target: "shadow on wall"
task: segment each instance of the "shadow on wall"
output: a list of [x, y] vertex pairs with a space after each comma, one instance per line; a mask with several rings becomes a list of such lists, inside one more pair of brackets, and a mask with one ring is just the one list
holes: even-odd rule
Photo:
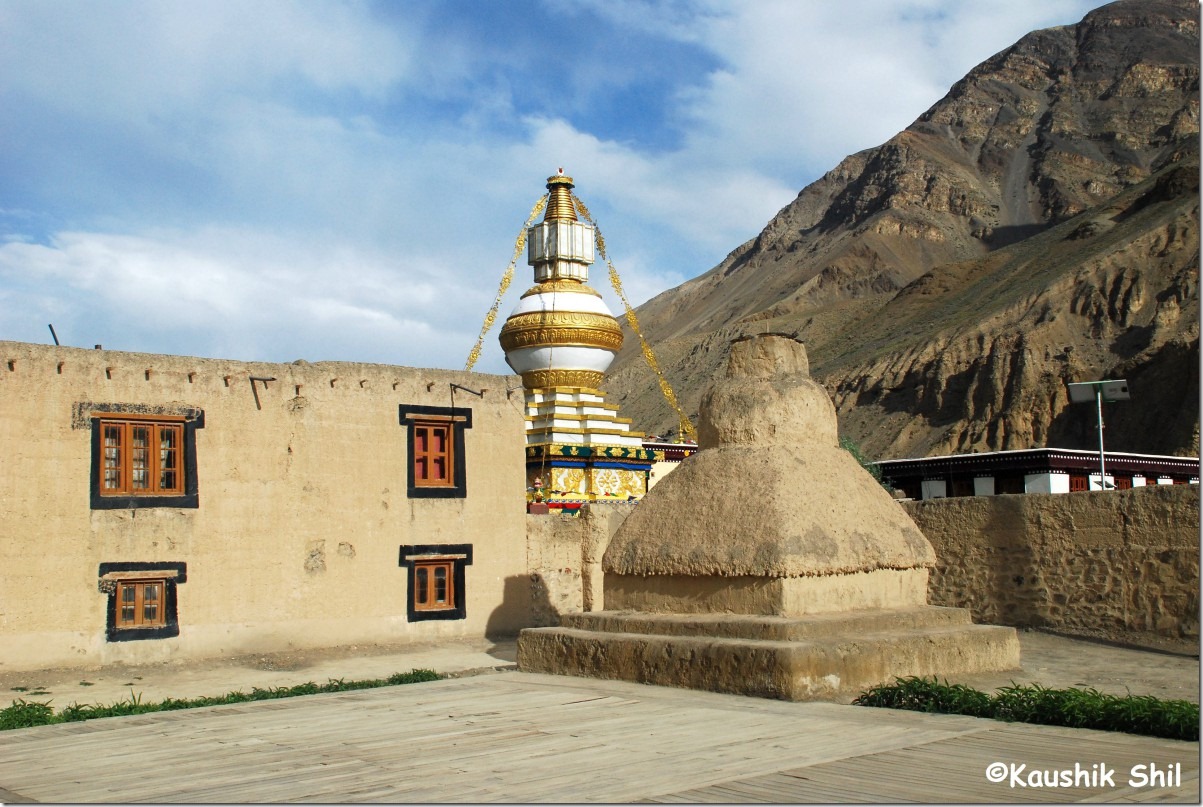
[[492, 611], [485, 625], [485, 637], [491, 641], [514, 639], [522, 628], [559, 625], [559, 613], [551, 603], [546, 585], [543, 585], [541, 574], [533, 574], [507, 577], [504, 582], [501, 604]]

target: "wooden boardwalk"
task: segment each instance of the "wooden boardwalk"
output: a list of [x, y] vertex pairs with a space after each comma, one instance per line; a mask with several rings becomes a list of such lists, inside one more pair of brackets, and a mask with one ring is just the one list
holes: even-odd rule
[[[421, 684], [0, 732], [0, 801], [93, 802], [844, 802], [1199, 801], [1199, 745], [1123, 735], [817, 703], [798, 704], [595, 680], [513, 672]], [[1114, 785], [1022, 789], [987, 781], [986, 766], [996, 762], [1027, 765], [1026, 771], [1103, 765], [1115, 770]], [[1167, 771], [1180, 764], [1182, 782], [1163, 787], [1130, 787], [1131, 767], [1153, 763]]]

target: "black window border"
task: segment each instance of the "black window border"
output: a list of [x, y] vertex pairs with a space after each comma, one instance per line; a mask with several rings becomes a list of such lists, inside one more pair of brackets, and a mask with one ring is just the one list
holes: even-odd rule
[[[99, 414], [91, 416], [90, 509], [97, 510], [162, 508], [181, 508], [198, 509], [199, 503], [196, 446], [196, 430], [204, 427], [204, 412], [200, 409], [187, 409], [183, 410], [155, 407], [113, 404], [98, 404], [91, 407], [91, 411]], [[182, 469], [184, 476], [184, 494], [176, 496], [106, 496], [101, 494], [101, 463], [103, 455], [101, 420], [120, 419], [122, 415], [131, 414], [174, 417], [184, 416]]]
[[[472, 544], [459, 544], [457, 545], [404, 545], [400, 547], [399, 565], [407, 568], [407, 617], [410, 622], [433, 620], [461, 620], [466, 618], [466, 567], [472, 564]], [[414, 603], [415, 581], [415, 561], [421, 561], [426, 556], [464, 555], [460, 558], [453, 558], [453, 576], [454, 607], [441, 610], [417, 610]]]
[[[106, 639], [111, 642], [116, 642], [170, 638], [179, 635], [177, 586], [187, 582], [186, 562], [104, 562], [99, 564], [100, 590], [107, 595]], [[116, 624], [116, 582], [103, 580], [105, 575], [149, 571], [161, 571], [165, 573], [164, 611], [165, 625], [153, 628], [118, 628]]]
[[[466, 498], [465, 451], [465, 430], [472, 427], [472, 409], [465, 407], [441, 407], [400, 404], [399, 409], [399, 422], [407, 430], [407, 494], [409, 498]], [[444, 487], [416, 486], [414, 478], [414, 422], [425, 418], [448, 420], [452, 427], [453, 441], [453, 470], [455, 485]]]

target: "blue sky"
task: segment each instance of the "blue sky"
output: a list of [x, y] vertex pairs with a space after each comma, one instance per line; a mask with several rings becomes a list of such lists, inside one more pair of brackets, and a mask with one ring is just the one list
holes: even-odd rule
[[[333, 2], [0, 0], [0, 339], [50, 343], [49, 322], [68, 345], [249, 360], [341, 360], [462, 368], [511, 254], [515, 237], [550, 173], [563, 166], [599, 223], [632, 302], [637, 304], [714, 266], [845, 155], [885, 142], [937, 101], [967, 71], [1033, 29], [1077, 22], [1098, 0], [742, 0], [584, 0], [580, 2]], [[508, 373], [493, 331], [477, 369]], [[532, 278], [522, 262], [500, 312], [504, 319]], [[594, 266], [592, 285], [608, 291], [605, 271]]]

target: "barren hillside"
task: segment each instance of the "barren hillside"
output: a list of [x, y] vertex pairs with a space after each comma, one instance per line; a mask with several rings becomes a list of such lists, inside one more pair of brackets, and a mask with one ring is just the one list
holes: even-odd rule
[[[691, 414], [736, 334], [768, 330], [795, 333], [807, 343], [814, 375], [827, 385], [839, 409], [841, 429], [877, 458], [1039, 446], [1096, 447], [1091, 414], [1067, 408], [1065, 382], [1123, 376], [1131, 380], [1134, 401], [1107, 410], [1108, 446], [1116, 450], [1194, 454], [1198, 452], [1199, 276], [1198, 204], [1199, 78], [1198, 4], [1182, 0], [1122, 0], [1096, 10], [1076, 25], [1035, 32], [975, 68], [911, 126], [882, 146], [850, 156], [798, 195], [756, 238], [736, 249], [718, 267], [647, 302], [637, 313], [680, 399]], [[659, 434], [676, 425], [631, 337], [608, 377], [606, 388], [639, 427]]]

